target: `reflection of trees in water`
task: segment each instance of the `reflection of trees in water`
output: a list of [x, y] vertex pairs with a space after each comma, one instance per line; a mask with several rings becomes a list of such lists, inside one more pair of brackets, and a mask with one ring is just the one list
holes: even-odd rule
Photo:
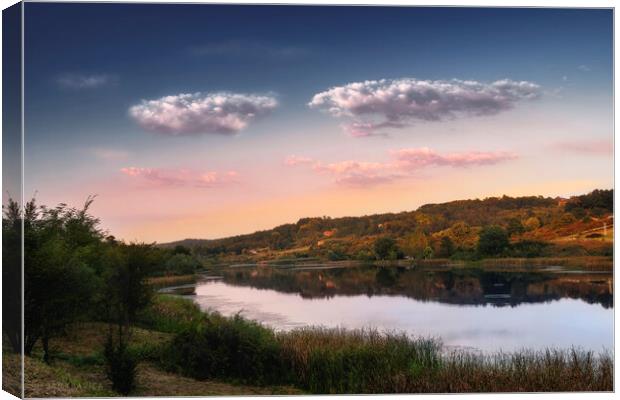
[[404, 268], [380, 267], [364, 267], [314, 270], [290, 270], [267, 267], [256, 268], [223, 272], [224, 282], [234, 285], [255, 287], [261, 289], [271, 289], [287, 293], [297, 293], [306, 298], [329, 298], [334, 296], [369, 295], [386, 295], [403, 296], [422, 301], [433, 301], [452, 304], [506, 306], [514, 306], [524, 303], [536, 303], [558, 300], [564, 298], [579, 299], [591, 304], [599, 304], [605, 308], [613, 307], [613, 295], [611, 291], [612, 274], [570, 274], [539, 272], [520, 272], [489, 271], [475, 268], [444, 270], [411, 270]]

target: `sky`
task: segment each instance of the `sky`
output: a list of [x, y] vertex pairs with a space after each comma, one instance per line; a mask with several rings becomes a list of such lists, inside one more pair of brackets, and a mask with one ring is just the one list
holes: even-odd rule
[[186, 238], [215, 238], [253, 232], [311, 216], [351, 216], [412, 210], [426, 203], [504, 195], [568, 196], [613, 186], [612, 10], [597, 9], [529, 9], [354, 7], [25, 3], [25, 195], [51, 206], [61, 202], [80, 207], [89, 195], [97, 195], [91, 210], [109, 233], [126, 240], [166, 242]]

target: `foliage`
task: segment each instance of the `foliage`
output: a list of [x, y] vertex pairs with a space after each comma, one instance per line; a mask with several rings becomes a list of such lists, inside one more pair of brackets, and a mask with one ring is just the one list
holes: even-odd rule
[[98, 284], [96, 274], [97, 259], [99, 254], [102, 235], [97, 226], [99, 221], [88, 214], [88, 209], [94, 198], [89, 198], [82, 209], [70, 208], [63, 204], [51, 209], [37, 205], [33, 199], [26, 204], [24, 211], [24, 277], [25, 281], [24, 294], [24, 352], [29, 355], [36, 342], [42, 340], [45, 361], [49, 361], [49, 343], [50, 339], [63, 333], [67, 325], [84, 315], [88, 311]]
[[449, 236], [443, 236], [440, 241], [439, 254], [437, 254], [441, 257], [451, 257], [453, 254], [455, 250], [454, 244], [452, 240]]
[[206, 316], [195, 303], [186, 299], [180, 297], [168, 295], [157, 295], [147, 307], [138, 314], [137, 321], [139, 324], [148, 328], [163, 332], [174, 333], [178, 333], [189, 329], [204, 321]]
[[477, 249], [479, 254], [485, 256], [500, 256], [509, 246], [508, 236], [505, 230], [498, 226], [489, 226], [484, 228], [483, 228], [480, 234]]
[[168, 368], [198, 379], [225, 378], [247, 383], [264, 384], [276, 383], [284, 379], [288, 375], [288, 371], [282, 363], [280, 347], [273, 331], [254, 322], [246, 320], [237, 315], [232, 318], [226, 318], [216, 314], [210, 314], [200, 326], [194, 326], [178, 334], [170, 344], [168, 350], [163, 354], [164, 365]]
[[582, 208], [586, 210], [601, 209], [609, 212], [613, 212], [613, 190], [602, 190], [598, 189], [587, 194], [573, 197], [566, 203], [565, 210], [570, 212], [571, 211], [578, 208]]
[[165, 262], [165, 267], [167, 275], [183, 275], [192, 274], [196, 272], [201, 266], [200, 262], [194, 257], [188, 254], [184, 253], [180, 253], [176, 252]]
[[511, 245], [511, 257], [524, 257], [529, 258], [536, 257], [540, 257], [544, 255], [544, 250], [550, 245], [544, 242], [529, 240], [522, 240]]
[[135, 388], [135, 382], [137, 362], [136, 358], [129, 352], [126, 344], [117, 344], [112, 341], [111, 337], [109, 337], [104, 349], [104, 357], [106, 368], [106, 375], [111, 382], [113, 390], [123, 395], [127, 395]]
[[389, 237], [381, 237], [375, 241], [374, 246], [374, 251], [377, 259], [384, 260], [388, 259], [393, 260], [400, 258], [400, 251], [394, 239]]
[[[395, 240], [399, 250], [377, 258], [381, 259], [400, 258], [404, 255], [419, 259], [423, 257], [425, 248], [429, 245], [436, 254], [440, 254], [441, 238], [447, 236], [453, 241], [454, 250], [444, 253], [469, 258], [476, 249], [480, 230], [485, 226], [497, 225], [505, 229], [511, 240], [530, 240], [547, 241], [593, 228], [599, 218], [608, 217], [612, 210], [609, 200], [613, 197], [613, 191], [596, 190], [589, 194], [568, 199], [548, 198], [539, 196], [515, 197], [504, 196], [481, 199], [452, 201], [447, 203], [423, 205], [414, 211], [380, 214], [357, 217], [332, 218], [328, 217], [303, 218], [295, 223], [281, 225], [269, 230], [214, 240], [189, 239], [160, 246], [173, 255], [175, 246], [185, 246], [204, 265], [235, 261], [240, 262], [266, 260], [303, 253], [307, 256], [336, 261], [347, 259], [367, 260], [374, 243], [378, 238], [389, 237]], [[581, 224], [567, 216], [562, 217], [566, 213], [573, 215]]]
[[2, 236], [2, 287], [3, 293], [2, 316], [2, 324], [3, 332], [7, 337], [12, 349], [16, 353], [21, 352], [22, 329], [21, 308], [22, 310], [21, 254], [21, 239], [22, 235], [21, 220], [21, 211], [18, 203], [9, 198], [6, 208], [3, 205]]

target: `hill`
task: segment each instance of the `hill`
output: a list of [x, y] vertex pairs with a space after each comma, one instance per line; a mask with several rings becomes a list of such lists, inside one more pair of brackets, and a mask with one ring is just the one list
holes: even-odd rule
[[481, 257], [477, 253], [480, 236], [486, 228], [495, 227], [501, 236], [503, 231], [509, 243], [497, 256], [540, 256], [611, 255], [613, 235], [613, 190], [595, 190], [590, 193], [569, 198], [536, 196], [516, 197], [507, 196], [468, 200], [460, 200], [437, 204], [426, 204], [413, 211], [338, 218], [322, 217], [306, 218], [268, 230], [214, 240], [188, 239], [160, 245], [166, 248], [180, 246], [189, 247], [196, 256], [217, 261], [248, 260], [253, 261], [282, 258], [314, 258], [336, 260], [386, 258], [377, 254], [377, 239], [384, 238], [394, 241], [386, 254], [392, 258], [410, 257], [415, 258], [442, 257], [464, 258]]

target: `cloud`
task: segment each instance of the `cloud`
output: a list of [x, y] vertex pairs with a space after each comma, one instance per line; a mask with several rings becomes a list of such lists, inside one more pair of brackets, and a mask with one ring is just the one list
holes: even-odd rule
[[576, 68], [579, 70], [583, 72], [590, 72], [591, 70], [591, 68], [589, 66], [585, 65], [580, 65]]
[[203, 45], [191, 47], [190, 50], [192, 54], [199, 56], [229, 56], [250, 58], [271, 58], [286, 59], [304, 57], [310, 54], [308, 49], [296, 46], [282, 45], [267, 42], [252, 40], [242, 40], [238, 39], [220, 42], [208, 43]]
[[307, 157], [302, 157], [294, 155], [289, 155], [291, 156], [286, 157], [285, 162], [284, 160], [285, 165], [292, 166], [308, 164], [310, 164], [314, 163], [314, 159]]
[[111, 75], [105, 74], [84, 75], [82, 74], [66, 74], [59, 76], [56, 80], [57, 84], [64, 88], [75, 89], [94, 89], [116, 83], [117, 78]]
[[410, 169], [415, 169], [431, 165], [439, 166], [464, 167], [488, 165], [492, 165], [518, 158], [515, 154], [508, 152], [480, 152], [476, 151], [440, 154], [428, 148], [424, 147], [422, 148], [412, 148], [397, 150], [394, 154], [401, 168]]
[[250, 122], [266, 115], [276, 108], [278, 103], [275, 97], [271, 95], [243, 94], [226, 92], [206, 93], [197, 92], [192, 94], [182, 94], [167, 96], [154, 100], [143, 100], [140, 104], [130, 107], [129, 114], [136, 122], [146, 130], [170, 135], [219, 134], [234, 134], [246, 128]]
[[[464, 168], [476, 166], [494, 165], [518, 158], [515, 154], [507, 152], [480, 152], [476, 151], [448, 153], [442, 154], [425, 147], [420, 148], [404, 148], [390, 152], [390, 160], [385, 162], [372, 162], [349, 160], [325, 164], [312, 158], [292, 156], [288, 158], [286, 164], [291, 166], [304, 165], [311, 165], [313, 171], [331, 176], [338, 183], [356, 186], [373, 185], [392, 181], [403, 178], [414, 177], [417, 172], [424, 168], [433, 166], [440, 167]], [[287, 162], [292, 159], [296, 162]], [[297, 160], [304, 160], [298, 163]]]
[[614, 151], [613, 142], [610, 140], [582, 140], [578, 141], [567, 141], [555, 143], [550, 146], [557, 151], [588, 155], [607, 156], [613, 155]]
[[[500, 80], [489, 83], [467, 80], [419, 80], [412, 77], [392, 80], [384, 79], [350, 83], [343, 86], [337, 86], [314, 95], [308, 105], [313, 108], [323, 109], [335, 117], [349, 117], [357, 120], [348, 126], [348, 132], [354, 136], [371, 136], [379, 129], [405, 127], [417, 121], [439, 121], [467, 116], [493, 115], [511, 109], [520, 101], [536, 99], [541, 95], [540, 85], [526, 81]], [[380, 122], [375, 122], [372, 118], [379, 118]]]
[[127, 167], [120, 170], [123, 174], [134, 179], [139, 179], [150, 185], [158, 187], [190, 187], [207, 188], [235, 182], [238, 175], [237, 171], [230, 171], [223, 173], [211, 171], [201, 172], [188, 169], [171, 169], [153, 168]]

